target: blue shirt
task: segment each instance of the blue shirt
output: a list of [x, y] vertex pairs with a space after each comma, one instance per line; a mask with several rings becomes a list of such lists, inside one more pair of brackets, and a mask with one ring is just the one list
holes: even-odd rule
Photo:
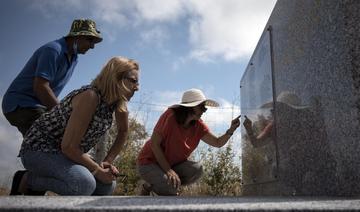
[[38, 107], [44, 107], [39, 100], [33, 90], [33, 83], [34, 77], [40, 77], [49, 81], [49, 85], [57, 98], [58, 96], [72, 75], [77, 62], [77, 55], [73, 56], [71, 61], [68, 60], [67, 55], [68, 51], [65, 38], [62, 38], [46, 44], [37, 49], [21, 71], [11, 84], [3, 97], [2, 106], [3, 113], [14, 111], [18, 107], [29, 107], [33, 108]]

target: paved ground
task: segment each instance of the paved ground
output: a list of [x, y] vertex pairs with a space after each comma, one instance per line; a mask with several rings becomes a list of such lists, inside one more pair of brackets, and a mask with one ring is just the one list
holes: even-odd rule
[[124, 196], [98, 197], [73, 197], [47, 196], [43, 197], [19, 196], [12, 197], [6, 196], [0, 198], [0, 211], [92, 211], [99, 211], [103, 212], [110, 211], [321, 211], [360, 211], [360, 198], [337, 198], [307, 197], [158, 197], [128, 197]]

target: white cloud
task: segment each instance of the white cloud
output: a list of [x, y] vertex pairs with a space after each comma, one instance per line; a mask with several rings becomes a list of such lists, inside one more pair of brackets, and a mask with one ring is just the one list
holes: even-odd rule
[[[116, 30], [117, 27], [120, 28], [130, 24], [130, 21], [128, 15], [129, 14], [135, 9], [132, 1], [126, 0], [121, 1], [115, 0], [93, 0], [89, 2], [92, 8], [91, 11], [96, 18], [97, 19], [102, 21], [111, 25], [110, 29], [106, 31]], [[116, 28], [113, 27], [115, 26]]]
[[164, 31], [164, 30], [159, 27], [157, 27], [142, 33], [141, 36], [142, 40], [146, 43], [152, 42], [156, 41], [155, 42], [163, 40], [169, 37], [167, 35]]
[[171, 70], [175, 72], [180, 70], [180, 67], [188, 61], [188, 58], [186, 57], [180, 57], [172, 63], [172, 67]]
[[155, 26], [154, 28], [144, 31], [143, 30], [140, 34], [141, 40], [138, 45], [140, 50], [143, 46], [154, 46], [165, 55], [169, 54], [169, 50], [164, 46], [164, 42], [170, 39], [168, 31], [164, 28], [160, 26]]
[[[110, 24], [103, 31], [110, 36], [116, 36], [116, 28], [123, 29], [128, 26], [135, 27], [136, 30], [144, 31], [144, 25], [151, 24], [164, 27], [167, 24], [173, 24], [185, 18], [181, 23], [188, 24], [189, 35], [188, 40], [192, 46], [188, 53], [191, 58], [206, 62], [219, 58], [226, 60], [235, 60], [250, 55], [254, 49], [259, 39], [267, 21], [275, 4], [276, 0], [209, 0], [205, 1], [191, 0], [137, 0], [133, 1], [129, 0], [98, 0], [86, 1], [82, 0], [76, 1], [69, 0], [61, 1], [55, 1], [37, 0], [32, 3], [33, 7], [39, 10], [46, 16], [53, 16], [55, 19], [54, 12], [58, 15], [58, 10], [75, 12], [80, 11], [89, 10], [95, 18], [105, 23]], [[157, 41], [168, 38], [162, 33], [155, 33], [152, 38], [157, 37]], [[150, 31], [143, 34], [154, 33]]]
[[141, 16], [143, 20], [147, 21], [156, 22], [175, 22], [179, 17], [183, 16], [186, 12], [184, 6], [185, 3], [186, 5], [186, 1], [176, 0], [170, 0], [172, 1], [164, 0], [136, 0], [133, 2], [135, 2], [139, 15]]
[[217, 0], [200, 1], [192, 0], [191, 3], [192, 10], [198, 14], [193, 16], [190, 23], [190, 39], [194, 48], [190, 54], [194, 57], [203, 60], [209, 57], [216, 56], [222, 57], [226, 60], [234, 60], [251, 54], [254, 49], [257, 42], [261, 35], [267, 21], [270, 16], [271, 11], [275, 4], [275, 0], [270, 1], [266, 0], [244, 0], [240, 1], [236, 0], [215, 1]]
[[215, 57], [219, 57], [228, 60], [235, 60], [251, 54], [255, 47], [259, 39], [272, 10], [275, 4], [276, 0], [241, 0], [227, 0], [219, 1], [215, 0], [201, 1], [196, 0], [186, 1], [182, 1], [178, 0], [174, 1], [156, 0], [142, 1], [138, 0], [136, 3], [137, 11], [144, 22], [172, 23], [181, 18], [186, 16], [189, 30], [189, 41], [192, 45], [193, 49], [189, 52], [189, 56], [196, 59], [204, 62], [208, 62]]

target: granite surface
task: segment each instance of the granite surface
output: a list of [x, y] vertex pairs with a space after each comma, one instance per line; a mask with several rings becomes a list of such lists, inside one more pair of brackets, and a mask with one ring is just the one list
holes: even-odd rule
[[[253, 147], [247, 139], [246, 131], [242, 128], [243, 146], [243, 154], [248, 158], [243, 161], [243, 173], [244, 179], [252, 179], [244, 182], [244, 194], [255, 195], [267, 194], [298, 195], [355, 196], [360, 194], [360, 149], [359, 145], [360, 137], [360, 35], [360, 1], [352, 0], [300, 0], [294, 1], [278, 0], [262, 36], [270, 34], [269, 42], [261, 39], [251, 59], [241, 82], [241, 110], [249, 113], [255, 123], [272, 111], [272, 115], [269, 120], [275, 123], [269, 138], [268, 145]], [[258, 68], [254, 70], [253, 65], [259, 63], [258, 55], [260, 55], [264, 45], [270, 45], [271, 78], [267, 77], [270, 68]], [[290, 92], [298, 97], [298, 105], [290, 105], [278, 100], [279, 95], [285, 92]], [[243, 96], [267, 96], [268, 98], [261, 98], [259, 104], [249, 105]], [[265, 79], [269, 79], [265, 84], [272, 84], [272, 95], [264, 95], [262, 87]], [[260, 106], [269, 100], [273, 102], [267, 112]], [[257, 87], [256, 93], [251, 93], [246, 87]], [[256, 78], [249, 78], [253, 71], [257, 71]], [[268, 169], [266, 173], [258, 170]]]
[[355, 198], [330, 198], [318, 197], [314, 198], [302, 197], [213, 197], [129, 197], [125, 196], [117, 197], [113, 196], [101, 197], [84, 197], [78, 196], [74, 197], [68, 196], [50, 196], [44, 197], [18, 196], [16, 197], [0, 197], [0, 211], [7, 211], [11, 212], [22, 211], [45, 211], [49, 212], [54, 211], [100, 211], [104, 212], [109, 211], [342, 211], [356, 211], [360, 210], [360, 200]]

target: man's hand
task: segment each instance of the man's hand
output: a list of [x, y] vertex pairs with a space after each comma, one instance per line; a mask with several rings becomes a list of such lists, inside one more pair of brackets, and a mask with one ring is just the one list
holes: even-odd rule
[[59, 101], [53, 91], [50, 86], [50, 82], [47, 80], [43, 78], [39, 77], [34, 77], [33, 86], [33, 90], [37, 98], [40, 100], [41, 104], [45, 106], [49, 110], [55, 106], [59, 103]]

